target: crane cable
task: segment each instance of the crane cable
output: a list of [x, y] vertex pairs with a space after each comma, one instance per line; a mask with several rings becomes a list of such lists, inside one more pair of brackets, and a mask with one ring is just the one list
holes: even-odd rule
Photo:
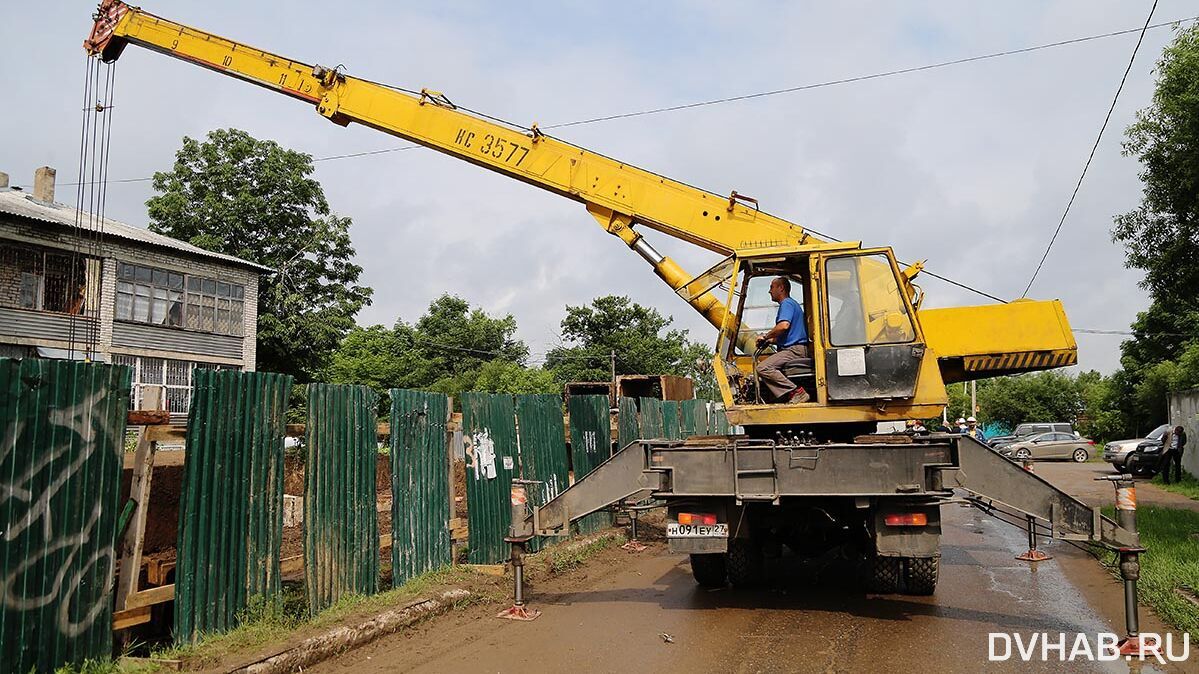
[[1090, 153], [1083, 166], [1081, 173], [1054, 232], [1044, 252], [1021, 297], [1026, 297], [1036, 279], [1061, 231], [1089, 169], [1125, 84], [1145, 35], [1157, 6], [1159, 0], [1154, 0], [1138, 39], [1103, 122], [1096, 137]]

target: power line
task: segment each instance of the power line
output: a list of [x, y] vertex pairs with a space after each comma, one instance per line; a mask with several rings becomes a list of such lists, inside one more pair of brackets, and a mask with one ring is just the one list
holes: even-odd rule
[[[1140, 31], [1143, 37], [1144, 31], [1199, 20], [1199, 15], [1141, 27], [1097, 34], [1015, 49], [863, 75], [800, 85], [785, 88], [657, 108], [610, 115], [538, 127], [543, 130], [569, 127], [715, 105], [791, 93], [907, 74], [1065, 46], [1120, 36]], [[395, 147], [314, 158], [312, 162], [320, 162], [405, 151], [424, 147], [415, 143]], [[152, 177], [114, 180], [110, 183], [126, 183], [152, 181]], [[460, 108], [518, 128], [524, 127], [465, 108]], [[396, 90], [415, 93], [401, 87], [379, 84]]]
[[1138, 39], [1110, 106], [1072, 193], [1046, 249], [1027, 285], [1022, 297], [1026, 297], [1043, 266], [1061, 230], [1075, 200], [1098, 148], [1102, 137], [1108, 125], [1142, 42], [1158, 3], [1158, 0], [1154, 0], [1144, 26], [1141, 30]]

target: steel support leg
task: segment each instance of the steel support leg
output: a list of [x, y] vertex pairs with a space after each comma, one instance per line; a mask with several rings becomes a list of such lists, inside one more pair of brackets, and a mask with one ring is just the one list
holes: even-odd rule
[[525, 542], [512, 542], [510, 563], [513, 569], [514, 583], [514, 605], [498, 613], [496, 617], [515, 620], [530, 621], [535, 619], [541, 615], [541, 611], [529, 608], [525, 605], [524, 594], [524, 584], [523, 559], [525, 552]]
[[635, 507], [629, 509], [631, 533], [630, 540], [621, 546], [622, 549], [632, 552], [643, 552], [648, 547], [638, 541], [638, 528], [637, 530], [639, 512]]
[[1027, 515], [1027, 528], [1029, 543], [1029, 550], [1026, 552], [1016, 557], [1017, 560], [1033, 562], [1049, 560], [1051, 556], [1037, 549], [1037, 540], [1035, 528], [1035, 517], [1031, 515]]
[[[1126, 547], [1118, 549], [1120, 573], [1124, 584], [1124, 596], [1126, 620], [1126, 638], [1120, 642], [1120, 654], [1125, 655], [1141, 656], [1143, 646], [1139, 631], [1139, 609], [1137, 583], [1139, 579], [1139, 554], [1145, 550], [1140, 547], [1138, 533], [1138, 545], [1134, 547]], [[1135, 484], [1130, 478], [1123, 477], [1114, 481], [1117, 494], [1116, 514], [1118, 523], [1122, 528], [1137, 533]]]

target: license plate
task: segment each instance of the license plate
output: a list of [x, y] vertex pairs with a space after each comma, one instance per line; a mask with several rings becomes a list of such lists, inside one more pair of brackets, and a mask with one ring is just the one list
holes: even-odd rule
[[667, 525], [667, 536], [674, 538], [728, 538], [728, 528], [727, 524], [722, 523], [711, 525], [680, 524], [676, 522], [669, 522]]

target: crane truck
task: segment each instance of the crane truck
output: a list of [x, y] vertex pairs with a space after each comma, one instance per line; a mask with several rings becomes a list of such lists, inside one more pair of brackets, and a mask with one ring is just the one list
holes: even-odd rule
[[[596, 222], [647, 262], [658, 277], [717, 330], [712, 366], [729, 422], [745, 432], [672, 441], [648, 438], [621, 447], [599, 467], [539, 507], [527, 506], [529, 484], [513, 483], [512, 560], [517, 570], [517, 612], [522, 608], [520, 573], [524, 543], [534, 536], [566, 535], [573, 521], [614, 504], [652, 497], [666, 505], [669, 549], [688, 554], [699, 585], [752, 585], [762, 577], [764, 555], [785, 545], [800, 555], [844, 554], [860, 563], [869, 589], [882, 593], [932, 594], [939, 575], [940, 505], [955, 501], [1038, 520], [1054, 537], [1097, 544], [1120, 552], [1130, 636], [1135, 636], [1139, 544], [1133, 512], [1121, 506], [1117, 523], [967, 436], [944, 434], [915, 437], [877, 434], [878, 422], [937, 417], [947, 403], [946, 384], [1076, 364], [1077, 348], [1061, 302], [1022, 300], [981, 306], [922, 308], [924, 293], [915, 282], [924, 265], [900, 265], [891, 248], [826, 240], [801, 226], [763, 211], [756, 200], [734, 191], [723, 197], [555, 138], [533, 125], [521, 127], [463, 108], [439, 91], [403, 89], [347, 75], [342, 69], [287, 58], [146, 12], [118, 0], [102, 0], [84, 45], [87, 54], [111, 64], [132, 44], [298, 99], [337, 125], [362, 124], [581, 203]], [[758, 386], [756, 336], [774, 325], [767, 285], [775, 277], [789, 278], [805, 311], [811, 356], [785, 369], [784, 374], [811, 395], [807, 402], [769, 403]], [[691, 275], [642, 236], [648, 230], [712, 251], [721, 260], [701, 273]], [[1126, 497], [1132, 483], [1120, 481], [1117, 488]]]

